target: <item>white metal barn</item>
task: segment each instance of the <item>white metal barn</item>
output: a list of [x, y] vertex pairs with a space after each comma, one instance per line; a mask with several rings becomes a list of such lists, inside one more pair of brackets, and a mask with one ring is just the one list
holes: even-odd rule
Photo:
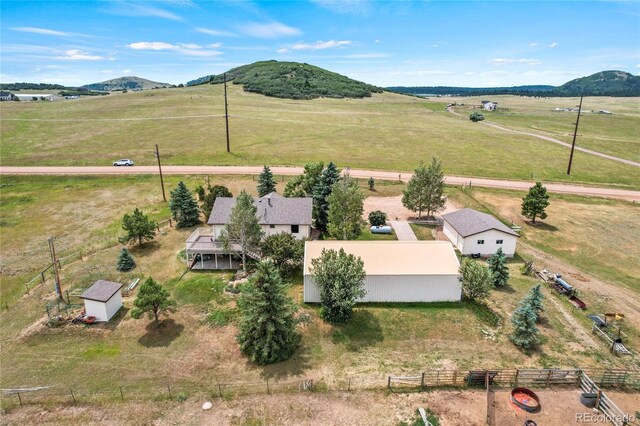
[[304, 266], [304, 303], [320, 303], [320, 292], [311, 275], [312, 264], [311, 260], [320, 257], [323, 249], [338, 250], [342, 248], [347, 253], [361, 258], [366, 272], [365, 284], [366, 294], [359, 302], [416, 302], [459, 301], [461, 297], [461, 284], [459, 280], [459, 263], [452, 246], [449, 242], [437, 241], [307, 241], [305, 245]]
[[444, 221], [443, 232], [447, 237], [458, 249], [462, 255], [479, 254], [483, 256], [489, 256], [493, 254], [501, 247], [506, 257], [513, 257], [515, 253], [518, 234], [513, 230], [492, 216], [469, 208], [466, 208], [442, 215]]
[[122, 284], [103, 280], [99, 280], [81, 294], [80, 298], [84, 299], [85, 311], [86, 315], [96, 317], [96, 321], [101, 322], [107, 322], [114, 316], [123, 305], [120, 289], [122, 288]]

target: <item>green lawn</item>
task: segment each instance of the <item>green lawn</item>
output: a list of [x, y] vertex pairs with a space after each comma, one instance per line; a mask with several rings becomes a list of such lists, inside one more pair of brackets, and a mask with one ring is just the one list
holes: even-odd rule
[[[446, 112], [444, 98], [434, 101], [388, 93], [377, 94], [365, 99], [322, 99], [299, 101], [270, 98], [245, 92], [239, 87], [231, 85], [229, 105], [232, 154], [226, 153], [223, 114], [222, 89], [219, 85], [205, 85], [195, 87], [135, 92], [69, 102], [21, 102], [3, 106], [1, 135], [2, 165], [110, 165], [116, 158], [131, 158], [139, 165], [154, 165], [153, 146], [159, 143], [164, 164], [301, 165], [309, 161], [334, 161], [340, 166], [405, 171], [412, 171], [420, 160], [429, 161], [432, 155], [440, 158], [445, 172], [450, 174], [518, 179], [537, 179], [640, 187], [637, 168], [577, 152], [574, 161], [574, 171], [571, 177], [566, 176], [567, 151], [563, 147], [534, 138], [501, 132]], [[588, 124], [597, 128], [597, 137], [603, 140], [620, 140], [632, 152], [636, 146], [639, 105], [627, 104], [626, 115]], [[521, 116], [528, 117], [529, 110], [522, 106]]]
[[418, 240], [435, 240], [433, 233], [435, 230], [435, 226], [424, 225], [415, 223], [409, 223]]

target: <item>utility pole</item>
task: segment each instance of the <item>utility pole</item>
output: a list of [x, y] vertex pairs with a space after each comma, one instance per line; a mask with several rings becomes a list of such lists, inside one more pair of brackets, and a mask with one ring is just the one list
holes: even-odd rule
[[228, 119], [229, 117], [228, 112], [227, 91], [227, 84], [226, 73], [224, 73], [224, 92], [225, 112], [226, 134], [226, 148], [228, 153], [231, 153], [230, 148], [229, 127], [229, 123]]
[[55, 248], [54, 243], [55, 237], [52, 236], [48, 238], [49, 247], [50, 251], [51, 258], [54, 271], [54, 287], [58, 300], [62, 299], [62, 295], [60, 282], [60, 278], [58, 268], [58, 260], [55, 252]]
[[581, 110], [583, 98], [583, 93], [581, 96], [579, 107], [578, 116], [576, 121], [572, 144], [570, 155], [567, 172], [567, 175], [570, 175], [573, 157], [576, 140]]
[[155, 154], [157, 159], [159, 170], [162, 193], [164, 202], [166, 202], [165, 187], [164, 189], [163, 177], [162, 173], [160, 156], [159, 151], [158, 144], [155, 144], [155, 149], [156, 147]]

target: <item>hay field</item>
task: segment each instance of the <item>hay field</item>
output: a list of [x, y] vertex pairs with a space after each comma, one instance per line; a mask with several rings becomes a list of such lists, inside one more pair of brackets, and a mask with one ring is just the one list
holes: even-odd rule
[[[443, 98], [429, 100], [389, 93], [377, 94], [367, 99], [318, 99], [310, 101], [283, 100], [244, 92], [240, 87], [231, 85], [229, 101], [232, 154], [226, 154], [222, 89], [218, 84], [194, 87], [113, 94], [105, 97], [54, 102], [6, 102], [2, 104], [1, 165], [109, 165], [117, 158], [130, 158], [140, 165], [154, 164], [153, 146], [159, 143], [164, 164], [215, 165], [301, 165], [308, 161], [331, 159], [342, 166], [403, 171], [412, 171], [420, 160], [428, 160], [435, 155], [441, 159], [446, 173], [458, 175], [594, 183], [639, 188], [638, 168], [577, 152], [574, 161], [574, 171], [571, 177], [565, 176], [568, 149], [532, 137], [513, 135], [457, 117], [445, 111], [447, 100]], [[629, 115], [608, 117], [625, 123], [604, 120], [599, 126], [601, 138], [634, 138], [640, 107], [630, 102], [625, 107]], [[533, 100], [509, 96], [525, 108], [538, 108]]]

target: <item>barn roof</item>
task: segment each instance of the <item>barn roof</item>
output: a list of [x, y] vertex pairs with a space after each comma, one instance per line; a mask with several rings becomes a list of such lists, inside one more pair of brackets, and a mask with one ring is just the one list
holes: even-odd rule
[[114, 295], [118, 292], [123, 285], [119, 283], [102, 280], [98, 280], [90, 287], [82, 293], [79, 297], [85, 299], [101, 302], [107, 302]]
[[[286, 198], [274, 192], [262, 197], [258, 197], [254, 198], [254, 203], [257, 207], [256, 215], [258, 219], [259, 224], [288, 225], [312, 225], [312, 200], [310, 197], [296, 198]], [[207, 223], [211, 225], [223, 225], [228, 222], [231, 212], [236, 203], [236, 197], [219, 197], [215, 200], [211, 214]]]
[[441, 217], [452, 226], [462, 237], [466, 237], [490, 230], [497, 230], [515, 236], [519, 236], [517, 233], [491, 215], [467, 208], [444, 214]]
[[305, 245], [304, 274], [309, 276], [312, 265], [311, 260], [319, 257], [324, 249], [338, 250], [342, 248], [347, 253], [361, 258], [364, 263], [364, 268], [367, 275], [458, 275], [459, 265], [458, 259], [451, 244], [447, 241], [307, 241]]

